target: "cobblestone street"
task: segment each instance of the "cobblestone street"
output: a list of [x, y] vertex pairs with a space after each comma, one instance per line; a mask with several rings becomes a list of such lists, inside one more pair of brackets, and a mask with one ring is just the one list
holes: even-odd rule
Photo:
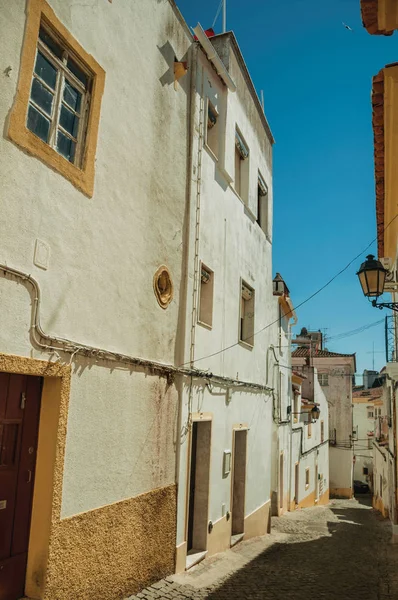
[[398, 546], [390, 543], [390, 524], [368, 505], [368, 498], [358, 501], [332, 500], [328, 506], [301, 510], [273, 519], [271, 535], [241, 543], [226, 552], [207, 559], [186, 573], [166, 578], [128, 600], [157, 599], [203, 599], [220, 600], [241, 599], [306, 600], [311, 597], [328, 600], [396, 600], [398, 596]]

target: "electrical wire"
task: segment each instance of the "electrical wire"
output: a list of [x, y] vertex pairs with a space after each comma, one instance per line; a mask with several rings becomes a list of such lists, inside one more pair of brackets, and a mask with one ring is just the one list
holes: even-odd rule
[[[281, 315], [284, 317], [296, 311], [319, 294], [325, 289], [342, 274], [356, 261], [377, 241], [377, 237], [370, 241], [363, 250], [354, 257], [322, 286], [317, 290], [296, 306], [290, 311]], [[239, 345], [242, 341], [244, 342], [261, 333], [273, 325], [279, 322], [280, 318], [278, 317], [275, 321], [269, 323], [243, 340], [241, 340], [222, 349], [205, 356], [196, 359], [190, 363], [189, 361], [179, 366], [182, 367], [188, 364], [192, 364], [221, 354]], [[386, 230], [398, 216], [398, 212], [390, 221], [383, 230], [383, 234]]]
[[221, 0], [214, 19], [212, 24], [212, 28], [214, 28], [216, 22], [220, 13], [221, 9], [223, 5], [223, 1], [225, 0]]

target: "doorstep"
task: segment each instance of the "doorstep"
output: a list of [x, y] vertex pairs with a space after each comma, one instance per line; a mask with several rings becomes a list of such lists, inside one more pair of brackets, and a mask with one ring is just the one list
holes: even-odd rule
[[231, 536], [231, 541], [230, 546], [231, 548], [241, 541], [244, 537], [244, 533], [239, 533], [241, 534], [236, 534]]
[[185, 569], [187, 570], [189, 569], [200, 562], [205, 558], [207, 554], [207, 550], [203, 551], [201, 551], [193, 549], [187, 554], [186, 561], [186, 565]]

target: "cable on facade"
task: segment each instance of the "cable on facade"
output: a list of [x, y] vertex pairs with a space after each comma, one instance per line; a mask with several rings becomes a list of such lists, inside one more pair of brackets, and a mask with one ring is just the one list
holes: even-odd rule
[[[288, 315], [297, 310], [316, 296], [329, 286], [334, 281], [342, 274], [357, 260], [364, 254], [377, 239], [376, 237], [358, 254], [352, 259], [339, 271], [322, 286], [312, 294], [288, 312], [283, 314], [282, 317], [288, 316]], [[279, 316], [275, 321], [269, 323], [243, 340], [236, 342], [225, 348], [200, 358], [194, 360], [195, 363], [221, 354], [239, 345], [240, 341], [247, 341], [273, 325], [279, 322], [280, 318]], [[383, 233], [387, 229], [398, 216], [398, 212], [390, 221], [383, 230]], [[189, 362], [179, 366], [185, 366]]]
[[[131, 356], [100, 348], [78, 343], [67, 339], [46, 334], [43, 330], [40, 323], [40, 308], [41, 294], [38, 282], [30, 275], [4, 265], [0, 265], [0, 270], [6, 275], [12, 276], [30, 284], [34, 293], [30, 332], [34, 345], [44, 351], [51, 352], [57, 355], [57, 361], [61, 360], [59, 352], [71, 354], [70, 363], [77, 354], [93, 359], [123, 363], [147, 369], [151, 373], [166, 377], [169, 383], [173, 382], [175, 376], [179, 375], [211, 381], [221, 386], [234, 387], [238, 389], [248, 389], [262, 393], [272, 393], [272, 388], [262, 384], [232, 378], [193, 368], [181, 368], [151, 360]], [[45, 344], [42, 340], [46, 340]]]

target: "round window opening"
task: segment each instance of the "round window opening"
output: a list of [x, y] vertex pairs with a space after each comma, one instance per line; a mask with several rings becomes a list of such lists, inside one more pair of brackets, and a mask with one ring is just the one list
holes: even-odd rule
[[155, 295], [160, 306], [165, 310], [173, 299], [173, 286], [169, 270], [166, 266], [160, 266], [157, 270], [154, 276], [154, 289]]

